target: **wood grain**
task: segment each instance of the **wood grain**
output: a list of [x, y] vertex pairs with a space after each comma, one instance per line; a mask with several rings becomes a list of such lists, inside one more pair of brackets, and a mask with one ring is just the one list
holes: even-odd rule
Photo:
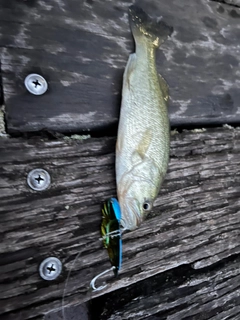
[[222, 3], [227, 4], [233, 7], [238, 7], [236, 8], [240, 7], [240, 0], [209, 0], [211, 1], [215, 1], [219, 3]]
[[94, 319], [123, 320], [127, 319], [164, 320], [210, 320], [214, 320], [239, 319], [240, 313], [240, 290], [239, 281], [240, 279], [239, 258], [233, 257], [233, 261], [222, 263], [209, 270], [200, 270], [200, 272], [196, 272], [189, 266], [182, 266], [138, 283], [129, 287], [128, 290], [118, 290], [99, 298], [92, 302], [91, 306], [94, 311]]
[[[122, 75], [129, 55], [135, 49], [127, 18], [127, 10], [132, 1], [128, 0], [115, 1], [107, 0], [104, 6], [100, 0], [89, 1], [65, 0], [46, 1], [14, 1], [2, 0], [0, 15], [0, 55], [8, 133], [35, 131], [46, 129], [60, 132], [98, 130], [107, 132], [111, 129], [116, 130], [121, 98]], [[162, 18], [175, 29], [171, 38], [163, 44], [157, 54], [157, 64], [159, 72], [164, 76], [169, 84], [171, 97], [169, 111], [172, 126], [180, 126], [232, 123], [239, 122], [240, 117], [239, 68], [240, 57], [239, 46], [240, 26], [239, 21], [240, 9], [226, 4], [205, 0], [183, 1], [173, 0], [166, 1], [152, 0], [140, 0], [136, 3], [155, 19]], [[44, 96], [34, 96], [27, 92], [23, 81], [29, 73], [38, 73], [45, 77], [49, 85], [49, 91]]]
[[[173, 135], [171, 145], [171, 159], [168, 174], [158, 197], [153, 211], [139, 229], [123, 235], [123, 267], [117, 280], [109, 273], [105, 278], [108, 284], [106, 290], [94, 293], [89, 290], [89, 283], [94, 276], [108, 268], [110, 264], [106, 251], [99, 240], [101, 219], [100, 202], [108, 197], [116, 195], [114, 168], [114, 158], [115, 138], [88, 139], [83, 142], [69, 139], [47, 141], [38, 137], [27, 140], [8, 138], [1, 138], [0, 143], [0, 223], [0, 284], [0, 309], [1, 319], [20, 319], [41, 318], [44, 314], [61, 310], [62, 298], [64, 294], [64, 305], [79, 305], [96, 297], [122, 288], [126, 291], [130, 285], [135, 284], [156, 275], [163, 275], [167, 272], [185, 266], [200, 272], [206, 268], [240, 253], [240, 242], [239, 231], [240, 223], [239, 208], [240, 174], [239, 168], [240, 129], [220, 128], [216, 129], [188, 131]], [[63, 262], [63, 272], [57, 280], [50, 282], [42, 280], [38, 273], [38, 267], [42, 260], [49, 256], [56, 256]], [[51, 188], [42, 192], [32, 191], [26, 183], [27, 173], [34, 168], [44, 168], [50, 173], [52, 180]], [[160, 306], [155, 312], [163, 312]], [[184, 310], [184, 306], [180, 306], [179, 311]], [[230, 294], [235, 295], [234, 287]], [[230, 301], [226, 308], [232, 307]], [[210, 302], [208, 310], [213, 308]], [[128, 314], [126, 309], [122, 314]]]

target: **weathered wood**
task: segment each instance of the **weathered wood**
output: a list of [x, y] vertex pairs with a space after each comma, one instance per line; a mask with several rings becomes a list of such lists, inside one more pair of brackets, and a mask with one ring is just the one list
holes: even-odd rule
[[94, 319], [99, 320], [123, 320], [127, 319], [170, 320], [222, 320], [233, 319], [238, 320], [240, 317], [240, 270], [239, 266], [240, 260], [240, 256], [227, 263], [221, 264], [212, 270], [196, 272], [189, 266], [182, 266], [138, 283], [139, 284], [132, 285], [126, 290], [121, 289], [96, 299], [92, 302], [91, 307], [94, 311]]
[[[89, 281], [97, 274], [108, 268], [110, 264], [107, 254], [98, 238], [101, 218], [100, 201], [115, 195], [114, 160], [115, 138], [91, 139], [81, 142], [74, 140], [59, 140], [47, 141], [39, 138], [27, 140], [2, 138], [0, 142], [0, 235], [1, 239], [0, 254], [0, 309], [1, 319], [27, 319], [36, 317], [61, 308], [63, 293], [65, 305], [80, 304], [94, 297], [131, 285], [155, 275], [161, 274], [184, 265], [192, 265], [195, 270], [204, 268], [233, 255], [240, 253], [240, 242], [239, 231], [240, 223], [239, 208], [240, 174], [239, 168], [240, 156], [240, 129], [219, 128], [200, 132], [185, 132], [173, 135], [171, 146], [171, 160], [169, 170], [153, 211], [139, 229], [123, 235], [123, 266], [118, 280], [114, 280], [110, 274], [105, 279], [109, 282], [106, 290], [95, 293], [89, 292]], [[38, 273], [38, 265], [47, 256], [58, 256], [63, 264], [63, 273], [57, 280], [50, 282], [42, 280]], [[36, 167], [47, 169], [51, 175], [52, 183], [48, 191], [38, 192], [30, 190], [26, 182], [27, 172]]]
[[215, 1], [219, 3], [222, 3], [230, 5], [234, 7], [240, 7], [240, 0], [209, 0], [211, 1]]
[[[0, 27], [1, 62], [8, 131], [13, 132], [37, 131], [43, 129], [47, 129], [65, 132], [109, 128], [109, 126], [116, 127], [119, 112], [122, 75], [129, 55], [134, 49], [127, 17], [127, 10], [132, 1], [128, 0], [120, 1], [108, 0], [104, 6], [100, 0], [90, 1], [65, 0], [45, 1], [17, 1], [1, 0]], [[240, 61], [239, 41], [240, 29], [239, 19], [240, 9], [226, 4], [205, 0], [198, 1], [180, 0], [161, 1], [157, 0], [140, 0], [136, 2], [155, 19], [162, 16], [167, 23], [174, 27], [174, 32], [170, 40], [166, 41], [157, 54], [157, 63], [159, 71], [169, 83], [171, 96], [169, 109], [172, 126], [185, 125], [227, 123], [236, 122], [240, 120], [239, 93], [240, 74], [238, 66]], [[49, 82], [49, 90], [45, 95], [36, 97], [27, 92], [24, 86], [24, 77], [33, 72], [42, 74]]]

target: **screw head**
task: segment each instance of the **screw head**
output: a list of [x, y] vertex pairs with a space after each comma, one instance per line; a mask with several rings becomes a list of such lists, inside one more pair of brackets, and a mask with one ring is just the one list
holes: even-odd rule
[[35, 95], [40, 95], [44, 94], [47, 90], [48, 89], [48, 85], [46, 81], [41, 75], [35, 74], [29, 74], [25, 79], [24, 83], [27, 90], [31, 93]]
[[62, 270], [62, 264], [60, 260], [58, 258], [54, 257], [48, 257], [42, 261], [39, 267], [39, 271], [40, 275], [44, 280], [48, 280], [50, 281], [56, 279], [60, 274]]
[[44, 190], [48, 188], [51, 182], [51, 179], [49, 174], [46, 170], [38, 168], [29, 172], [27, 178], [27, 182], [30, 188], [34, 189], [32, 190], [40, 191]]

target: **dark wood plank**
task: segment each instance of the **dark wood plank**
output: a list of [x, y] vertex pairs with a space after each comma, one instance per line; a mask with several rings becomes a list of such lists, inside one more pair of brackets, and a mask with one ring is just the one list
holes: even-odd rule
[[222, 263], [214, 268], [207, 270], [194, 271], [190, 266], [182, 266], [138, 283], [130, 286], [127, 291], [122, 289], [93, 300], [91, 306], [95, 320], [123, 320], [128, 319], [161, 320], [226, 320], [233, 319], [238, 320], [240, 316], [240, 270], [239, 265], [240, 261], [240, 257], [236, 258], [231, 261], [226, 263]]
[[222, 3], [227, 4], [233, 7], [238, 7], [236, 8], [240, 7], [240, 0], [209, 0], [211, 1], [215, 1], [219, 3]]
[[[122, 76], [129, 54], [134, 50], [133, 42], [128, 23], [127, 10], [132, 0], [118, 1], [108, 0], [104, 7], [101, 0], [87, 1], [53, 1], [16, 1], [1, 0], [0, 31], [1, 59], [8, 131], [12, 133], [48, 129], [62, 132], [103, 129], [108, 130], [111, 126], [116, 128], [120, 105]], [[209, 1], [170, 0], [163, 2], [156, 0], [140, 0], [136, 2], [155, 19], [162, 16], [167, 23], [174, 27], [174, 33], [158, 52], [157, 59], [158, 70], [168, 81], [171, 95], [169, 111], [172, 126], [203, 124], [234, 123], [240, 120], [239, 91], [240, 75], [238, 69], [240, 60], [239, 49], [240, 26], [239, 21], [240, 9], [225, 4]], [[49, 90], [45, 95], [36, 97], [27, 92], [24, 86], [24, 77], [33, 72], [39, 73], [45, 77], [49, 84]]]
[[[240, 253], [239, 229], [240, 225], [239, 207], [240, 175], [239, 169], [240, 129], [219, 128], [210, 130], [195, 130], [173, 135], [171, 145], [171, 160], [169, 170], [153, 211], [139, 229], [123, 235], [123, 267], [117, 281], [110, 274], [104, 279], [109, 282], [106, 290], [95, 293], [89, 291], [90, 280], [97, 274], [110, 267], [110, 263], [107, 254], [98, 238], [100, 234], [99, 229], [101, 219], [100, 204], [102, 200], [115, 195], [114, 160], [115, 138], [88, 139], [83, 142], [69, 139], [48, 141], [39, 138], [26, 140], [20, 139], [1, 138], [0, 143], [0, 236], [1, 240], [0, 253], [0, 309], [1, 319], [28, 319], [61, 309], [63, 293], [65, 305], [81, 304], [93, 298], [118, 289], [127, 287], [140, 281], [185, 265], [191, 265], [196, 270], [201, 270], [233, 255]], [[38, 273], [38, 265], [47, 256], [58, 256], [63, 264], [63, 272], [57, 280], [50, 282], [42, 280]], [[50, 189], [40, 193], [29, 189], [26, 182], [27, 175], [30, 170], [38, 167], [46, 169], [51, 174], [52, 182]]]

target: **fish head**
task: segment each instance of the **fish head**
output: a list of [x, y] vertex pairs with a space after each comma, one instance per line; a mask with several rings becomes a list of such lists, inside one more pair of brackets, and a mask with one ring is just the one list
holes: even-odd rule
[[146, 183], [136, 184], [134, 183], [131, 188], [128, 189], [125, 194], [119, 197], [119, 201], [121, 209], [121, 224], [124, 230], [133, 230], [137, 228], [142, 222], [146, 217], [148, 213], [152, 210], [154, 200], [156, 196], [151, 191], [151, 184]]
[[142, 222], [146, 218], [147, 214], [151, 211], [153, 202], [152, 200], [147, 200], [139, 201], [136, 199], [132, 198], [128, 198], [124, 204], [123, 207], [122, 212], [125, 212], [122, 215], [121, 221], [120, 221], [123, 228], [123, 229], [132, 230], [136, 229]]

